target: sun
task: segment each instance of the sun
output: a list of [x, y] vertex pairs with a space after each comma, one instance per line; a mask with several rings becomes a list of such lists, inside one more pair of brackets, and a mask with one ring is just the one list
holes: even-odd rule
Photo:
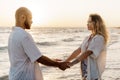
[[31, 25], [38, 26], [43, 26], [47, 24], [48, 24], [48, 23], [51, 18], [51, 16], [49, 14], [49, 10], [48, 6], [44, 5], [41, 5], [37, 3], [35, 5], [35, 3], [31, 5], [29, 4], [30, 5], [26, 5], [29, 10], [30, 8], [30, 10], [32, 13], [32, 18], [33, 24]]
[[45, 13], [48, 13], [44, 10], [39, 8], [38, 10], [36, 7], [30, 7], [30, 11], [31, 9], [33, 20], [32, 18], [33, 22], [33, 25], [42, 25], [46, 23], [47, 19]]

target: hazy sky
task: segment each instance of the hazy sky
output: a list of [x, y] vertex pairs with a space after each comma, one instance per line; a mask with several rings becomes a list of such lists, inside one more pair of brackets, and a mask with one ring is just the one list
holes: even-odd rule
[[52, 26], [51, 27], [86, 27], [87, 21], [89, 14], [93, 13], [97, 13], [101, 15], [103, 18], [105, 22], [108, 27], [116, 27], [120, 26], [120, 1], [118, 0], [0, 0], [0, 26], [14, 26], [15, 21], [14, 17], [16, 9], [17, 9], [22, 6], [29, 8], [32, 12], [33, 16], [33, 26], [40, 26], [44, 27], [44, 26], [48, 27]]

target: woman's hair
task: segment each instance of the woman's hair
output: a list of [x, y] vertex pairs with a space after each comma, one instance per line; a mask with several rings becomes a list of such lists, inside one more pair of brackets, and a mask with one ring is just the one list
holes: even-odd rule
[[103, 20], [102, 19], [100, 15], [96, 14], [91, 14], [88, 16], [92, 18], [91, 19], [94, 24], [94, 33], [97, 34], [102, 35], [103, 36], [105, 40], [105, 44], [107, 44], [108, 40], [108, 33], [105, 25]]

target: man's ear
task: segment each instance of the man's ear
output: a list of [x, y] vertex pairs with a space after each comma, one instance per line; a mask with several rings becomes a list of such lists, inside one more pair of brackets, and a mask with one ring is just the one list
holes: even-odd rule
[[25, 15], [21, 15], [21, 19], [25, 21], [26, 20], [26, 16]]

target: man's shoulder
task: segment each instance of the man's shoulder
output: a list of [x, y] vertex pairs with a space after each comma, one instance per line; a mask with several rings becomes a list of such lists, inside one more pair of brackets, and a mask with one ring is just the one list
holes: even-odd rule
[[17, 36], [15, 37], [20, 37], [22, 39], [30, 35], [29, 34], [28, 32], [27, 32], [23, 29], [19, 27], [14, 27], [13, 31], [14, 33], [13, 34]]

